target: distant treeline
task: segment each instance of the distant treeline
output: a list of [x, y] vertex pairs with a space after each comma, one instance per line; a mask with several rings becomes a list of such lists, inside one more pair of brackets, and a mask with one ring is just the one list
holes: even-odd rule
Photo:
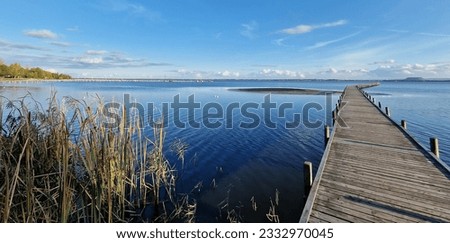
[[0, 61], [0, 78], [18, 78], [41, 79], [69, 79], [72, 77], [71, 76], [64, 74], [48, 72], [38, 67], [32, 68], [25, 68], [20, 65], [21, 64], [16, 63], [9, 65], [9, 66]]

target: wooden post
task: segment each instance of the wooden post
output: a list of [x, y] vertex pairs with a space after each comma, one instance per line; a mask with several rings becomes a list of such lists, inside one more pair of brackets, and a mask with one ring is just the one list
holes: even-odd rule
[[307, 161], [305, 161], [304, 164], [304, 194], [305, 192], [304, 198], [307, 198], [311, 189], [313, 183], [312, 164], [311, 162]]
[[402, 128], [406, 130], [407, 128], [407, 124], [406, 120], [401, 120], [401, 124]]
[[372, 101], [372, 103], [375, 103], [375, 98], [373, 96]]
[[330, 136], [330, 127], [327, 125], [325, 125], [324, 128], [324, 136], [325, 148], [327, 144], [328, 143]]
[[381, 102], [378, 102], [378, 105], [381, 110], [382, 106]]
[[439, 158], [440, 157], [439, 150], [439, 143], [438, 138], [430, 138], [430, 144], [431, 150], [436, 156], [437, 157]]
[[389, 107], [385, 107], [385, 111], [387, 116], [390, 116], [390, 112]]
[[334, 125], [337, 118], [337, 114], [336, 110], [333, 110], [332, 115], [333, 125]]

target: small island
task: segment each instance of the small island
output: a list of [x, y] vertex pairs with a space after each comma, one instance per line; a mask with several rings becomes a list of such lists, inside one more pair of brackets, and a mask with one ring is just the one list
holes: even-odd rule
[[426, 80], [422, 77], [408, 77], [404, 79], [407, 81], [422, 81]]

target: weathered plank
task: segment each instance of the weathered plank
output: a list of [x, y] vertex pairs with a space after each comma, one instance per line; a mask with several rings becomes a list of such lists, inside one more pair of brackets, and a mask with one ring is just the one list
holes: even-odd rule
[[[440, 192], [435, 190], [431, 190], [426, 188], [418, 188], [407, 184], [403, 184], [396, 182], [391, 182], [387, 183], [382, 177], [373, 177], [369, 174], [370, 175], [365, 175], [365, 178], [361, 178], [361, 176], [352, 174], [350, 173], [342, 175], [332, 174], [328, 172], [324, 172], [329, 178], [334, 180], [348, 183], [352, 183], [356, 181], [358, 185], [362, 185], [368, 187], [373, 187], [398, 194], [413, 195], [418, 198], [424, 199], [425, 200], [440, 201], [443, 203], [450, 202], [450, 198], [448, 193]], [[450, 203], [448, 206], [443, 205], [450, 210]]]
[[339, 109], [338, 118], [345, 122], [347, 127], [339, 126], [344, 123], [337, 122], [330, 137], [300, 221], [301, 222], [450, 222], [450, 171], [445, 164], [415, 141], [407, 131], [384, 114], [384, 110], [371, 102], [357, 87], [346, 87], [341, 104], [346, 104]]
[[356, 203], [353, 203], [345, 199], [346, 193], [342, 193], [336, 192], [326, 192], [321, 194], [317, 196], [317, 203], [322, 203], [320, 202], [325, 201], [330, 204], [335, 204], [336, 206], [348, 208], [358, 212], [360, 212], [375, 218], [374, 222], [392, 222], [393, 220], [396, 222], [418, 222], [418, 219], [402, 214], [398, 214], [387, 211], [381, 208], [375, 208], [369, 205]]

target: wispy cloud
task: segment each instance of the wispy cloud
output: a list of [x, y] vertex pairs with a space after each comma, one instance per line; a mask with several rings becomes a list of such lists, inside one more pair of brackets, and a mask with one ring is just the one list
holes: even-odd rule
[[[102, 55], [88, 55], [86, 52], [80, 55], [74, 55], [70, 56], [44, 52], [35, 53], [29, 52], [16, 52], [10, 52], [6, 55], [7, 59], [16, 60], [21, 60], [21, 62], [28, 65], [44, 67], [58, 68], [58, 70], [81, 70], [85, 69], [94, 70], [99, 70], [111, 68], [133, 68], [142, 67], [165, 66], [169, 66], [172, 64], [161, 62], [152, 62], [144, 58], [136, 58], [128, 56], [125, 54], [117, 52], [106, 52]], [[0, 52], [3, 48], [2, 47], [5, 43], [0, 40]], [[14, 46], [14, 48], [23, 48], [23, 46]], [[11, 48], [11, 45], [7, 44], [7, 48]], [[35, 48], [26, 46], [24, 46], [27, 48]]]
[[103, 55], [107, 53], [107, 51], [103, 50], [87, 50], [86, 53], [88, 55]]
[[67, 31], [72, 32], [79, 32], [80, 31], [79, 26], [74, 26], [72, 27], [66, 28]]
[[26, 30], [22, 33], [24, 33], [24, 35], [35, 38], [46, 39], [54, 39], [58, 38], [58, 35], [55, 33], [47, 29], [38, 29], [40, 30], [34, 29], [36, 30]]
[[269, 64], [255, 64], [250, 66], [254, 67], [267, 68], [273, 68], [277, 67], [277, 65]]
[[122, 53], [117, 52], [99, 51], [94, 51], [86, 51], [86, 54], [78, 57], [73, 57], [70, 61], [69, 68], [87, 68], [92, 69], [115, 68], [122, 68], [139, 67], [162, 66], [169, 66], [172, 64], [160, 62], [151, 62], [146, 59], [142, 58], [135, 58], [129, 57]]
[[325, 47], [331, 44], [337, 43], [355, 36], [361, 33], [362, 32], [357, 32], [352, 34], [351, 34], [340, 38], [328, 41], [319, 42], [313, 45], [306, 48], [308, 50], [310, 50]]
[[133, 2], [126, 0], [102, 0], [98, 6], [100, 8], [107, 11], [118, 12], [126, 13], [127, 14], [131, 16], [136, 17], [143, 18], [151, 20], [157, 20], [161, 19], [161, 15], [159, 12], [153, 11], [149, 9], [145, 6], [141, 4]]
[[257, 36], [255, 32], [257, 31], [258, 27], [258, 23], [255, 21], [250, 21], [252, 22], [241, 24], [241, 26], [242, 28], [240, 32], [241, 35], [247, 38], [252, 39], [256, 38]]
[[395, 29], [386, 29], [386, 31], [396, 33], [402, 34], [411, 32], [407, 30]]
[[314, 30], [318, 29], [334, 27], [341, 26], [346, 24], [349, 22], [346, 20], [337, 20], [339, 21], [314, 25], [306, 25], [304, 24], [298, 25], [294, 27], [284, 29], [278, 32], [291, 35], [296, 35], [308, 33]]
[[141, 14], [147, 11], [147, 8], [140, 4], [134, 3], [128, 2], [130, 1], [120, 0], [108, 0], [110, 1], [106, 1], [110, 4], [112, 10], [114, 11], [125, 12], [129, 12], [135, 14]]
[[55, 46], [63, 47], [67, 47], [72, 46], [72, 44], [68, 42], [61, 42], [56, 41], [48, 43]]
[[214, 34], [214, 38], [218, 40], [220, 40], [222, 38], [223, 34], [222, 32], [217, 32], [219, 33]]
[[446, 38], [450, 37], [450, 35], [448, 34], [439, 34], [433, 33], [419, 32], [421, 33], [417, 33], [417, 34], [425, 36], [436, 37], [446, 37]]
[[9, 41], [0, 40], [0, 48], [1, 48], [7, 51], [18, 50], [36, 50], [43, 51], [47, 50], [47, 49], [40, 47], [31, 45], [14, 43], [8, 42]]
[[287, 39], [285, 38], [278, 38], [280, 39], [276, 39], [272, 42], [276, 45], [279, 46], [285, 46], [287, 45], [283, 42]]
[[395, 60], [393, 59], [388, 59], [390, 60], [378, 61], [370, 63], [368, 64], [371, 65], [391, 65], [395, 63]]
[[386, 29], [386, 31], [393, 32], [399, 34], [412, 34], [424, 36], [435, 37], [442, 37], [446, 38], [450, 37], [450, 34], [441, 33], [437, 33], [421, 32], [414, 32], [406, 30], [392, 29]]

